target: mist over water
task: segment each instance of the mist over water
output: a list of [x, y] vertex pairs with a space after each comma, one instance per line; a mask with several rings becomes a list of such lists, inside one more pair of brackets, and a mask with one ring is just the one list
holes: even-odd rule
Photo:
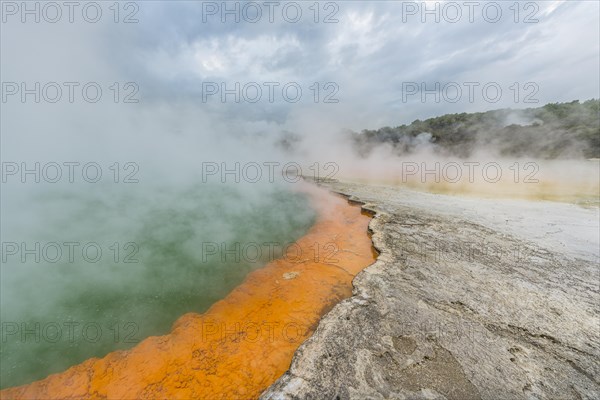
[[[2, 368], [2, 388], [26, 383], [63, 370], [90, 357], [101, 357], [114, 350], [131, 347], [148, 336], [168, 333], [174, 321], [187, 312], [202, 313], [243, 281], [247, 273], [282, 255], [282, 249], [304, 234], [313, 223], [315, 215], [305, 196], [282, 185], [232, 185], [218, 184], [165, 186], [149, 192], [147, 186], [139, 185], [133, 190], [113, 185], [91, 185], [59, 190], [52, 187], [37, 188], [24, 199], [6, 194], [2, 201], [24, 212], [3, 213], [3, 242], [25, 243], [26, 247], [3, 260], [1, 286], [2, 344], [2, 362], [12, 368]], [[66, 242], [77, 242], [70, 261]], [[57, 261], [56, 247], [48, 243], [59, 244], [63, 254]], [[27, 249], [34, 250], [36, 241], [40, 246], [40, 251], [27, 254]], [[264, 243], [272, 243], [272, 254]], [[86, 253], [81, 248], [91, 243]], [[101, 256], [97, 256], [97, 247], [102, 250]]]
[[[445, 114], [531, 106], [514, 100], [510, 87], [532, 81], [539, 87], [539, 104], [598, 97], [598, 3], [569, 1], [541, 7], [538, 24], [515, 23], [509, 9], [498, 24], [481, 19], [424, 26], [418, 14], [402, 21], [402, 2], [324, 2], [318, 24], [307, 1], [302, 21], [293, 24], [278, 16], [273, 24], [265, 17], [258, 23], [223, 21], [218, 14], [203, 22], [202, 2], [138, 2], [137, 23], [115, 23], [110, 3], [102, 3], [105, 18], [98, 22], [22, 23], [19, 14], [2, 26], [2, 81], [32, 87], [55, 81], [64, 91], [60, 102], [34, 101], [34, 95], [11, 94], [2, 105], [0, 150], [3, 166], [33, 169], [36, 163], [80, 163], [71, 184], [65, 168], [58, 184], [17, 173], [2, 177], [1, 208], [2, 257], [1, 274], [1, 388], [24, 384], [63, 370], [90, 357], [100, 357], [116, 349], [130, 348], [148, 336], [168, 333], [174, 321], [186, 312], [203, 312], [242, 282], [248, 273], [281, 254], [281, 249], [307, 232], [316, 217], [306, 197], [281, 175], [289, 161], [301, 166], [303, 175], [398, 185], [451, 194], [555, 200], [598, 205], [599, 175], [598, 162], [581, 159], [579, 142], [574, 144], [569, 160], [542, 160], [519, 153], [517, 158], [504, 157], [496, 150], [543, 138], [560, 139], [561, 134], [540, 126], [540, 136], [522, 137], [516, 129], [510, 141], [479, 129], [472, 153], [462, 158], [437, 151], [430, 132], [422, 131], [402, 145], [415, 151], [406, 154], [386, 143], [375, 144], [366, 155], [357, 153], [355, 137], [342, 130], [376, 129]], [[500, 102], [472, 101], [424, 101], [417, 93], [404, 102], [404, 82], [432, 84], [449, 82], [497, 82], [506, 91]], [[264, 88], [264, 82], [278, 82], [278, 98], [272, 103], [264, 96], [255, 103], [217, 94], [204, 101], [203, 82], [230, 89], [252, 83]], [[81, 166], [91, 161], [101, 166], [103, 179], [94, 184], [82, 179]], [[305, 90], [299, 102], [283, 101], [280, 88], [293, 81]], [[90, 81], [104, 90], [99, 102], [83, 101], [81, 88]], [[539, 121], [511, 112], [502, 125], [530, 125]], [[255, 184], [239, 173], [253, 162], [263, 167]], [[482, 174], [483, 165], [496, 162], [504, 173], [498, 181]], [[258, 244], [263, 254], [253, 262], [253, 248], [226, 253], [238, 245]], [[322, 23], [330, 4], [338, 8], [335, 23]], [[472, 182], [464, 162], [481, 163]], [[65, 82], [76, 82], [75, 100], [69, 102]], [[130, 104], [124, 100], [133, 82], [139, 90]], [[462, 167], [460, 179], [454, 181], [455, 171], [444, 168], [453, 162]], [[264, 163], [277, 163], [274, 181]], [[323, 102], [335, 83], [335, 102]], [[47, 262], [55, 256], [55, 242], [63, 252], [57, 262]], [[278, 251], [270, 255], [263, 243], [276, 243]], [[81, 254], [84, 246], [90, 243], [88, 259]], [[69, 261], [69, 244], [75, 245], [73, 259]], [[525, 181], [532, 170], [537, 184]], [[220, 170], [206, 175], [207, 164]], [[439, 170], [423, 178], [423, 170]], [[238, 173], [222, 175], [224, 168]]]

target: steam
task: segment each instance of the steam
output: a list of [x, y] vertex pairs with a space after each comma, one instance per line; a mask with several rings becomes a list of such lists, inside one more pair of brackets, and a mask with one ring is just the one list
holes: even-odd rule
[[[305, 233], [316, 217], [306, 196], [296, 191], [300, 184], [297, 175], [366, 181], [453, 194], [557, 200], [594, 205], [598, 195], [598, 163], [584, 159], [586, 148], [581, 140], [564, 141], [563, 130], [527, 111], [510, 111], [497, 114], [498, 136], [483, 125], [472, 131], [467, 145], [450, 146], [427, 128], [397, 137], [397, 141], [361, 141], [361, 129], [395, 125], [454, 112], [489, 110], [490, 103], [429, 104], [398, 101], [403, 80], [500, 80], [506, 88], [516, 80], [535, 79], [546, 91], [539, 103], [597, 97], [597, 47], [591, 43], [563, 41], [570, 35], [597, 38], [598, 19], [581, 4], [559, 6], [548, 18], [549, 24], [529, 27], [512, 23], [461, 25], [451, 31], [454, 43], [469, 43], [474, 31], [482, 40], [467, 47], [449, 48], [446, 28], [430, 30], [410, 24], [398, 25], [396, 4], [340, 2], [340, 23], [315, 25], [309, 17], [295, 26], [282, 21], [272, 24], [203, 24], [197, 4], [142, 2], [138, 24], [115, 24], [109, 16], [98, 23], [2, 23], [2, 82], [34, 84], [79, 82], [75, 101], [35, 102], [30, 94], [24, 103], [19, 95], [2, 104], [0, 155], [4, 166], [19, 167], [2, 182], [2, 241], [26, 244], [71, 241], [100, 243], [106, 253], [102, 263], [23, 263], [17, 256], [2, 264], [2, 322], [97, 322], [138, 323], [140, 331], [136, 338], [168, 332], [171, 323], [183, 312], [201, 311], [241, 281], [248, 271], [262, 264], [216, 263], [204, 269], [200, 242], [290, 242]], [[37, 379], [91, 356], [100, 356], [113, 349], [135, 345], [104, 336], [97, 346], [89, 342], [31, 344], [14, 335], [2, 345], [2, 385], [10, 386]], [[203, 102], [203, 83], [263, 83], [272, 81], [297, 83], [304, 90], [300, 101], [221, 102], [219, 95]], [[139, 264], [111, 263], [108, 247], [117, 242], [123, 258], [127, 242], [139, 244]], [[104, 94], [97, 104], [82, 100], [81, 87], [90, 82], [100, 85]], [[90, 184], [80, 172], [87, 162], [99, 165], [103, 179]], [[43, 177], [43, 167], [53, 163], [63, 166], [62, 179], [53, 184]], [[499, 47], [519, 45], [500, 60], [488, 47], [500, 39]], [[485, 164], [497, 163], [503, 173], [499, 180], [482, 174]], [[130, 82], [139, 87], [138, 103], [124, 103]], [[452, 162], [463, 168], [459, 180], [448, 179]], [[324, 103], [325, 96], [334, 93], [328, 83], [337, 83], [336, 102]], [[76, 163], [78, 168], [71, 183], [64, 163]], [[479, 163], [473, 181], [468, 177], [466, 163]], [[520, 39], [531, 34], [536, 38], [534, 49]], [[258, 165], [260, 180], [248, 179], [244, 172], [253, 174]], [[563, 60], [579, 60], [576, 68], [564, 67]], [[514, 106], [506, 96], [497, 108]], [[123, 181], [133, 169], [136, 183]], [[39, 171], [22, 175], [24, 168], [35, 169], [39, 162]], [[533, 171], [537, 183], [523, 181]], [[116, 103], [113, 98], [115, 82], [120, 91]], [[532, 128], [524, 137], [518, 126]], [[404, 39], [428, 32], [434, 36]], [[527, 59], [527, 64], [515, 64], [515, 59]], [[535, 52], [543, 58], [522, 57]], [[320, 94], [315, 103], [315, 82]], [[562, 21], [577, 21], [573, 27]]]
[[[558, 119], [552, 116], [545, 120], [535, 117], [541, 111], [531, 110], [502, 110], [490, 112], [492, 123], [482, 123], [470, 128], [467, 140], [458, 135], [459, 142], [455, 144], [436, 139], [431, 132], [406, 133], [394, 128], [383, 128], [377, 131], [376, 136], [344, 130], [333, 134], [307, 134], [293, 136], [299, 138], [288, 152], [292, 158], [308, 154], [315, 159], [333, 160], [340, 172], [333, 178], [391, 185], [446, 194], [561, 201], [596, 207], [599, 203], [600, 179], [598, 160], [585, 158], [585, 154], [591, 150], [589, 142], [558, 125]], [[594, 131], [594, 125], [599, 125], [598, 116], [593, 112], [585, 114], [572, 113], [565, 116], [571, 125]], [[597, 110], [597, 101], [588, 101], [586, 105], [595, 105]], [[524, 126], [531, 130], [518, 130]]]

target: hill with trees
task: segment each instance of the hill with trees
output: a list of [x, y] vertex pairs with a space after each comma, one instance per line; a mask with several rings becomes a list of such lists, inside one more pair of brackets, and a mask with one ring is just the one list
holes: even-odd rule
[[448, 114], [422, 121], [416, 120], [410, 124], [351, 133], [357, 153], [363, 156], [368, 155], [374, 147], [383, 143], [391, 145], [398, 154], [413, 153], [425, 147], [431, 148], [434, 152], [463, 157], [467, 157], [479, 148], [492, 151], [500, 155], [517, 157], [526, 156], [542, 158], [600, 158], [600, 100], [593, 99], [581, 103], [577, 100], [567, 103], [552, 103], [541, 107], [518, 110], [504, 109], [475, 113]]

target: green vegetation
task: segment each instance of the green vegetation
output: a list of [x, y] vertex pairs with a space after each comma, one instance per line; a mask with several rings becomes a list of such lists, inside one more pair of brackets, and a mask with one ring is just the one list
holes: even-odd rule
[[382, 143], [390, 143], [399, 154], [411, 153], [424, 146], [430, 146], [435, 152], [463, 157], [467, 157], [476, 149], [484, 149], [506, 156], [529, 156], [543, 158], [570, 158], [577, 157], [600, 158], [600, 100], [593, 99], [581, 103], [577, 100], [569, 103], [553, 103], [537, 108], [530, 108], [521, 110], [503, 109], [479, 113], [449, 114], [421, 121], [417, 120], [408, 125], [402, 125], [394, 128], [386, 127], [375, 130], [364, 130], [360, 133], [352, 133], [357, 151], [362, 156], [367, 156], [373, 147]]

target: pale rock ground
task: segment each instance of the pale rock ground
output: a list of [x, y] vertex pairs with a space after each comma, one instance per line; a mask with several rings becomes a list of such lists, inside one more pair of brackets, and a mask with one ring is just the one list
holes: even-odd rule
[[397, 187], [331, 182], [323, 186], [365, 203], [363, 207], [377, 213], [370, 225], [375, 247], [381, 252], [378, 261], [355, 277], [353, 296], [339, 304], [322, 319], [315, 334], [298, 349], [289, 371], [261, 395], [264, 399], [600, 399], [600, 230], [598, 209], [563, 203], [498, 199], [481, 199], [416, 192]]

